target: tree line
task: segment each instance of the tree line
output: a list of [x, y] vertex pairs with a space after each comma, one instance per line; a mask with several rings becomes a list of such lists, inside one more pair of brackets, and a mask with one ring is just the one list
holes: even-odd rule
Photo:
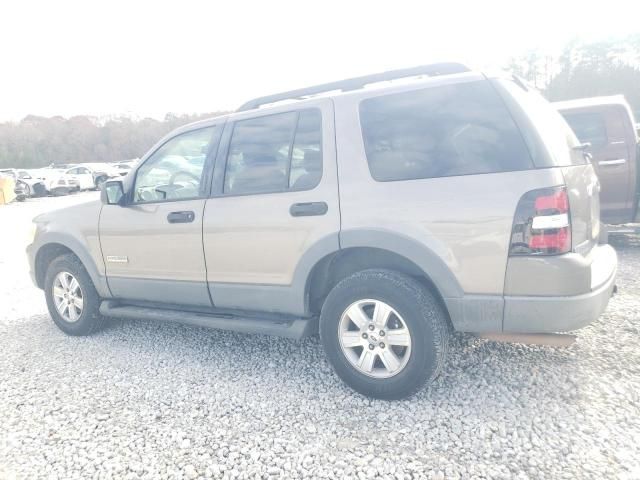
[[506, 69], [522, 77], [539, 89], [551, 101], [569, 100], [579, 98], [608, 95], [623, 94], [635, 112], [636, 120], [640, 119], [640, 33], [631, 36], [592, 43], [584, 43], [576, 40], [566, 45], [561, 54], [556, 56], [545, 54], [538, 50], [532, 50], [518, 57], [511, 58]]
[[140, 157], [165, 134], [182, 125], [202, 119], [224, 114], [226, 112], [214, 112], [209, 114], [186, 115], [167, 114], [163, 120], [148, 118], [137, 120], [126, 117], [103, 119], [85, 116], [76, 116], [69, 118], [57, 116], [48, 118], [39, 116], [29, 115], [19, 122], [0, 123], [0, 167], [35, 168], [56, 164], [121, 161]]
[[[66, 118], [58, 116], [49, 118], [31, 115], [16, 123], [0, 123], [0, 167], [22, 167], [27, 168], [47, 166], [51, 164], [118, 161], [140, 157], [161, 137], [178, 126], [204, 118], [219, 115], [226, 112], [215, 112], [210, 114], [188, 115], [167, 114], [163, 121], [147, 118], [138, 120], [125, 117], [102, 119], [85, 116]], [[535, 50], [510, 59], [506, 69], [522, 77], [542, 91], [548, 99], [554, 101], [603, 95], [624, 94], [636, 113], [636, 117], [640, 119], [640, 34], [633, 36], [594, 43], [583, 43], [575, 41], [568, 44], [560, 55], [554, 56]]]

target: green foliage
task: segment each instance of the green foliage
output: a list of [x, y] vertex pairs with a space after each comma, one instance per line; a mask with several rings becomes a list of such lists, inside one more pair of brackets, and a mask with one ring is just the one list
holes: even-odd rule
[[167, 133], [179, 126], [201, 119], [223, 114], [223, 111], [210, 114], [198, 115], [178, 115], [168, 114], [163, 121], [148, 118], [135, 120], [124, 117], [115, 118], [104, 121], [84, 116], [76, 116], [72, 118], [28, 116], [18, 123], [0, 123], [0, 167], [31, 168], [43, 167], [51, 164], [119, 161], [140, 157], [156, 142]]
[[535, 51], [511, 59], [507, 67], [508, 70], [522, 77], [544, 92], [550, 100], [555, 101], [606, 95], [623, 94], [638, 115], [640, 111], [640, 34], [620, 39], [615, 39], [593, 43], [582, 43], [575, 41], [567, 45], [561, 55], [556, 58], [542, 55]]

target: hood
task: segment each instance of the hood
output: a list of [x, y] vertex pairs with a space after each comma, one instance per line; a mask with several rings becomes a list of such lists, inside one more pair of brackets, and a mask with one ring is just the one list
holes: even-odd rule
[[73, 230], [78, 229], [83, 229], [89, 226], [93, 226], [97, 229], [98, 220], [102, 204], [101, 200], [93, 200], [55, 210], [38, 215], [32, 221], [38, 224], [54, 224], [63, 228]]

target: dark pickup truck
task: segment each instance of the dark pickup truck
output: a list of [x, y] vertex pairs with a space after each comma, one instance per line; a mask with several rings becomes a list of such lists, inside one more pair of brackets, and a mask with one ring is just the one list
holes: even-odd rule
[[601, 203], [601, 218], [604, 223], [613, 224], [629, 223], [636, 221], [640, 191], [640, 149], [635, 121], [630, 106], [622, 95], [586, 98], [554, 103], [554, 105], [574, 131], [580, 141], [589, 145], [586, 150], [591, 154], [601, 185], [600, 199]]

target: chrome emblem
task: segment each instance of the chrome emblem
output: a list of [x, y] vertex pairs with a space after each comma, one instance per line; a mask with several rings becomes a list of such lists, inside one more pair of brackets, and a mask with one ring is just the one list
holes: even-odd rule
[[110, 263], [128, 263], [128, 257], [126, 256], [106, 256], [106, 261]]

